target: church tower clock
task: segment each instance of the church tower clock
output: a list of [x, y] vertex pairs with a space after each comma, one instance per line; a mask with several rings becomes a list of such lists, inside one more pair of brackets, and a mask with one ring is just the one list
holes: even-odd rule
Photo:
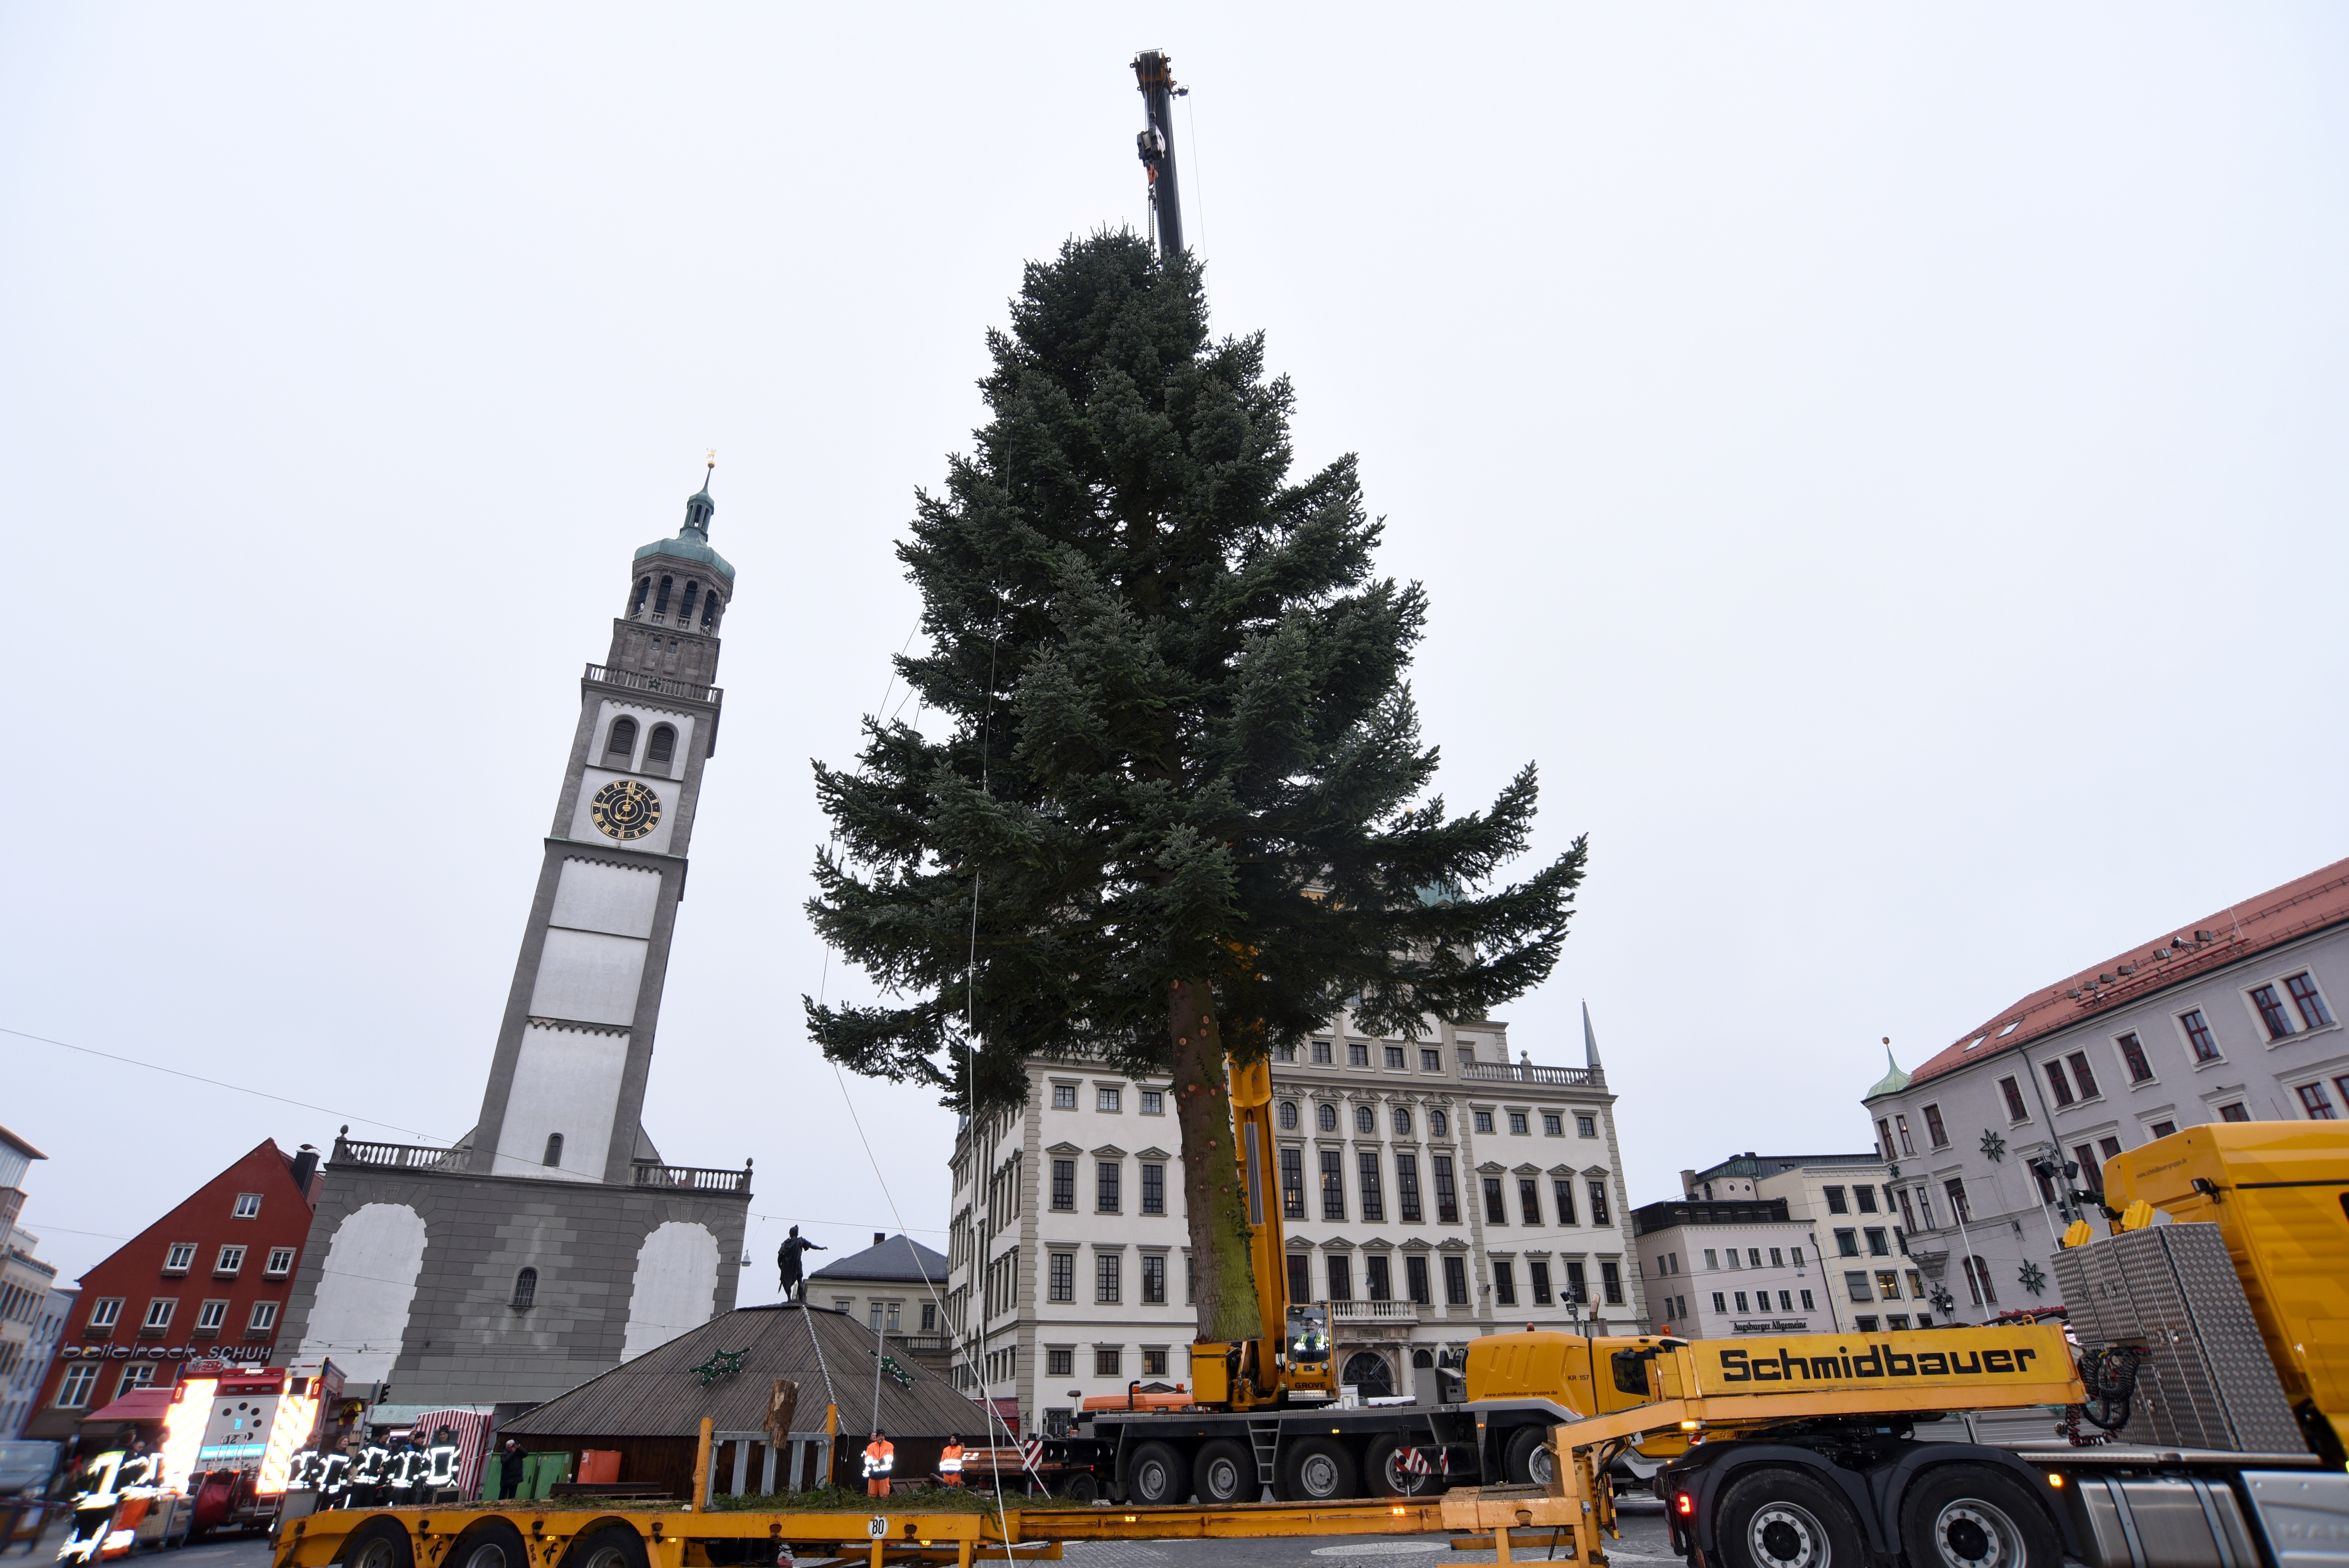
[[639, 1125], [678, 908], [683, 895], [702, 778], [715, 748], [723, 696], [715, 684], [721, 628], [735, 593], [735, 568], [709, 543], [714, 508], [706, 479], [677, 533], [636, 550], [604, 662], [585, 668], [578, 717], [474, 1130], [452, 1146], [396, 1145], [337, 1137], [279, 1337], [281, 1362], [336, 1361], [353, 1397], [434, 1406], [545, 1400], [691, 1329], [735, 1305], [751, 1171], [667, 1164]]
[[636, 1161], [660, 1162], [639, 1123], [677, 908], [685, 892], [689, 844], [702, 776], [715, 748], [723, 694], [715, 685], [720, 629], [735, 589], [735, 570], [708, 542], [714, 505], [706, 485], [689, 500], [679, 532], [637, 550], [605, 662], [587, 665], [581, 682], [581, 709], [470, 1154], [472, 1171], [550, 1181], [628, 1182]]

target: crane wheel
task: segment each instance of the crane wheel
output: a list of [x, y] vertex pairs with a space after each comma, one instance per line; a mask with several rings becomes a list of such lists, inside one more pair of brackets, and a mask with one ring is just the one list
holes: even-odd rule
[[398, 1521], [386, 1516], [367, 1520], [347, 1537], [338, 1561], [343, 1568], [413, 1568], [414, 1558], [411, 1540], [406, 1527]]
[[1505, 1452], [1506, 1474], [1511, 1481], [1521, 1484], [1536, 1484], [1547, 1488], [1555, 1485], [1557, 1479], [1556, 1458], [1547, 1440], [1547, 1429], [1539, 1426], [1519, 1428], [1510, 1435]]
[[1363, 1478], [1370, 1494], [1374, 1497], [1409, 1497], [1437, 1492], [1444, 1489], [1441, 1478], [1405, 1470], [1401, 1466], [1402, 1452], [1409, 1446], [1403, 1434], [1387, 1433], [1373, 1439], [1364, 1453]]
[[1151, 1441], [1135, 1448], [1126, 1470], [1126, 1491], [1128, 1502], [1151, 1506], [1179, 1505], [1186, 1501], [1191, 1494], [1190, 1466], [1179, 1450], [1164, 1442]]
[[[1826, 1485], [1796, 1470], [1765, 1467], [1744, 1473], [1730, 1484], [1715, 1515], [1714, 1537], [1728, 1568], [1862, 1568], [1868, 1560], [1858, 1523], [1846, 1501]], [[1933, 1568], [1932, 1563], [1912, 1561], [1909, 1568]]]
[[1247, 1447], [1232, 1439], [1216, 1439], [1200, 1446], [1192, 1467], [1194, 1487], [1201, 1502], [1212, 1505], [1225, 1505], [1250, 1501], [1257, 1489], [1257, 1470], [1256, 1460]]
[[1051, 1489], [1055, 1495], [1089, 1505], [1100, 1497], [1100, 1488], [1095, 1479], [1089, 1471], [1078, 1470], [1068, 1473], [1054, 1482]]
[[[562, 1568], [648, 1568], [648, 1553], [643, 1540], [630, 1524], [616, 1522], [595, 1527], [575, 1541], [563, 1558]], [[761, 1542], [754, 1543], [763, 1550], [767, 1543]]]
[[520, 1532], [512, 1523], [502, 1519], [483, 1519], [463, 1532], [445, 1560], [444, 1568], [531, 1568], [530, 1554]]
[[1310, 1437], [1293, 1442], [1283, 1454], [1281, 1465], [1283, 1490], [1288, 1501], [1318, 1502], [1353, 1498], [1360, 1493], [1354, 1460], [1342, 1445], [1326, 1437]]
[[1901, 1542], [1909, 1568], [2060, 1568], [2063, 1559], [2060, 1536], [2037, 1495], [2013, 1478], [1986, 1465], [1948, 1464], [1927, 1470], [1910, 1486], [1899, 1510]]

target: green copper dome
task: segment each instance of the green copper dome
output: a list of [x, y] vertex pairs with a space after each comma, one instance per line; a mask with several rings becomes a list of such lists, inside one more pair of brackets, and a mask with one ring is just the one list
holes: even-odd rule
[[1911, 1080], [1911, 1075], [1901, 1069], [1894, 1059], [1888, 1045], [1887, 1048], [1888, 1074], [1863, 1096], [1864, 1100], [1872, 1099], [1879, 1096], [1899, 1092], [1907, 1088]]
[[703, 489], [688, 499], [687, 517], [677, 536], [643, 546], [635, 552], [634, 560], [639, 563], [656, 558], [678, 560], [708, 569], [713, 575], [722, 579], [730, 592], [735, 577], [734, 567], [708, 542], [709, 523], [715, 509], [706, 480]]

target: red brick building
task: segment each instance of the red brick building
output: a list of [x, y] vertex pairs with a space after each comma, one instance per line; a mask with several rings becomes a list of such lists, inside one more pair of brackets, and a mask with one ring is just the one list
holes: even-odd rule
[[315, 1150], [289, 1155], [266, 1140], [88, 1273], [26, 1427], [26, 1438], [71, 1438], [82, 1419], [136, 1388], [172, 1385], [186, 1361], [212, 1359], [266, 1365], [274, 1349], [322, 1182]]

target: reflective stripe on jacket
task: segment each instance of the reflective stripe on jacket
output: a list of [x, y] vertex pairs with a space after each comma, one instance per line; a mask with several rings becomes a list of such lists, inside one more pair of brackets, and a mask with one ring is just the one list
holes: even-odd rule
[[868, 1444], [864, 1451], [864, 1475], [867, 1478], [889, 1474], [894, 1469], [894, 1445], [885, 1440]]

